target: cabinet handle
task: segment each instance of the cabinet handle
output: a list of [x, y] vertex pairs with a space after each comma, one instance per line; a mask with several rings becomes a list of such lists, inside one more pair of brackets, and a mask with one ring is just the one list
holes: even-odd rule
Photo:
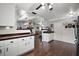
[[25, 40], [23, 39], [22, 39], [23, 41]]
[[13, 41], [9, 42], [12, 43], [13, 43]]
[[0, 48], [0, 54], [2, 54], [2, 50]]
[[7, 47], [6, 52], [8, 52], [8, 48]]

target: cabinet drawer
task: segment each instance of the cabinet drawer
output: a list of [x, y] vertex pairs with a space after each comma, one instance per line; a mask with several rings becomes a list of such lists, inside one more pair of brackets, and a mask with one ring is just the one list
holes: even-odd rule
[[0, 41], [0, 47], [4, 46], [5, 41], [4, 43], [4, 41]]
[[9, 40], [5, 40], [5, 47], [7, 45], [16, 44], [17, 43], [17, 39], [11, 39]]
[[18, 38], [18, 42], [25, 42], [27, 39], [27, 37], [22, 37], [24, 38]]

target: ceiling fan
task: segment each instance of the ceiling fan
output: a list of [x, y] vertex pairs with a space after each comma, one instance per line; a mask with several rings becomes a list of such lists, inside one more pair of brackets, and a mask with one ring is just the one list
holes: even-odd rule
[[[49, 11], [53, 10], [53, 4], [49, 3], [42, 3], [34, 10], [39, 10], [40, 8], [45, 9], [47, 6], [49, 10]], [[36, 15], [37, 13], [33, 11], [32, 14]]]
[[48, 3], [44, 3], [43, 5], [43, 3], [39, 5], [36, 9], [37, 10], [42, 7], [49, 7], [49, 10], [52, 10], [53, 8], [52, 4], [53, 5], [54, 4]]

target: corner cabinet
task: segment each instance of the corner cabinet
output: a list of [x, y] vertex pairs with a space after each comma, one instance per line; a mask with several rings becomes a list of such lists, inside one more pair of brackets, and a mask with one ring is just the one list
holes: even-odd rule
[[1, 46], [0, 44], [0, 56], [13, 56], [20, 55], [24, 53], [26, 53], [34, 49], [34, 36], [27, 36], [29, 37], [25, 37], [13, 39], [1, 41], [0, 42]]
[[16, 19], [15, 14], [15, 5], [14, 4], [2, 3], [0, 5], [0, 26], [14, 26], [15, 24], [15, 19], [16, 21], [15, 17]]

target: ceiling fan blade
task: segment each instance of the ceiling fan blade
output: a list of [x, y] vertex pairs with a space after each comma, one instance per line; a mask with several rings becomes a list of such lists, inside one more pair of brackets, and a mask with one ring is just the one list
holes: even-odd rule
[[32, 14], [36, 14], [38, 13], [32, 12]]
[[35, 9], [37, 10], [41, 7], [43, 6], [41, 5], [40, 5]]
[[50, 10], [54, 9], [52, 8], [48, 9]]

